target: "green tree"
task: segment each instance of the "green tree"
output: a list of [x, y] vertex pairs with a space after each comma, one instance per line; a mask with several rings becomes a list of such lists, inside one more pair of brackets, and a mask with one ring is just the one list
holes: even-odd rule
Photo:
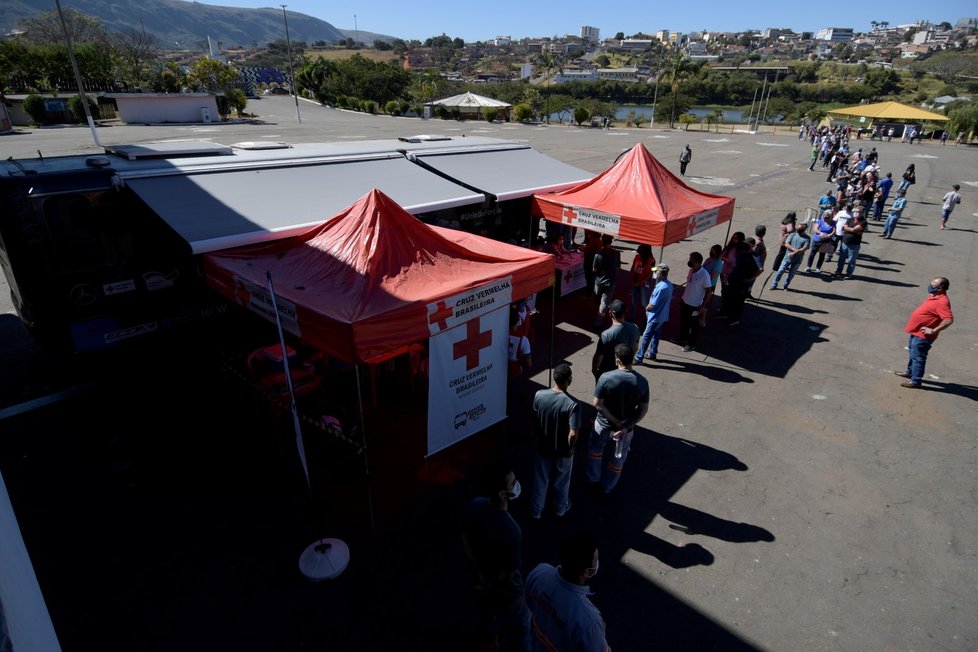
[[[227, 106], [229, 110], [234, 110], [239, 117], [242, 117], [247, 105], [247, 97], [244, 91], [239, 88], [231, 88], [226, 90], [224, 95]], [[228, 115], [224, 115], [224, 119], [226, 119]]]
[[209, 57], [203, 57], [192, 63], [187, 76], [188, 85], [195, 91], [204, 91], [214, 93], [223, 93], [233, 88], [239, 77], [239, 73], [235, 68]]
[[553, 72], [557, 66], [557, 61], [552, 52], [544, 51], [539, 55], [539, 61], [542, 68], [546, 71], [547, 91], [546, 95], [544, 99], [546, 103], [545, 113], [547, 125], [550, 123], [551, 108], [550, 107], [550, 95], [549, 90], [552, 82]]
[[865, 84], [871, 88], [876, 96], [889, 95], [898, 93], [901, 89], [901, 78], [898, 72], [892, 69], [874, 68], [865, 73]]
[[972, 101], [966, 105], [953, 110], [949, 113], [948, 130], [953, 133], [965, 133], [969, 142], [978, 131], [978, 101]]
[[498, 110], [493, 107], [484, 107], [482, 112], [484, 119], [488, 122], [495, 122], [498, 116]]
[[[75, 95], [68, 99], [67, 106], [68, 110], [76, 120], [77, 122], [82, 123], [86, 122], [87, 118], [85, 112], [82, 95]], [[86, 98], [89, 110], [94, 119], [97, 119], [99, 115], [96, 103], [91, 98], [86, 96]]]
[[35, 94], [31, 94], [26, 97], [23, 103], [23, 107], [26, 113], [31, 117], [32, 121], [35, 125], [42, 125], [46, 123], [46, 115], [45, 102], [42, 96]]
[[685, 126], [685, 131], [688, 131], [689, 125], [694, 123], [697, 121], [697, 117], [695, 115], [688, 113], [684, 113], [679, 116], [679, 122]]
[[524, 122], [530, 119], [533, 114], [533, 110], [530, 104], [526, 103], [519, 103], [514, 106], [513, 113], [515, 121], [520, 122]]
[[573, 116], [574, 122], [578, 125], [580, 125], [589, 119], [591, 115], [590, 111], [583, 105], [579, 105], [574, 108]]
[[686, 81], [697, 74], [700, 69], [700, 65], [692, 62], [681, 53], [674, 57], [669, 68], [663, 73], [670, 89], [670, 106], [671, 110], [669, 114], [668, 121], [671, 128], [674, 125], [676, 116], [681, 113], [680, 108], [677, 102], [681, 89], [685, 93], [683, 86]]

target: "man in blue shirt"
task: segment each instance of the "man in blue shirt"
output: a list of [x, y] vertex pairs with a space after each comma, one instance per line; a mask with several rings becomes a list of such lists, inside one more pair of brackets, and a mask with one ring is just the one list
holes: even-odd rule
[[876, 203], [874, 207], [874, 220], [879, 221], [882, 219], [882, 212], [893, 184], [892, 176], [892, 172], [888, 172], [883, 179], [878, 182], [877, 187], [877, 194]]
[[834, 207], [836, 205], [837, 201], [830, 187], [819, 200], [818, 205], [819, 209], [823, 212]]
[[650, 301], [646, 308], [647, 314], [647, 324], [638, 349], [632, 364], [641, 364], [647, 350], [649, 359], [655, 362], [662, 326], [668, 322], [673, 288], [672, 284], [668, 278], [670, 267], [664, 264], [652, 269], [656, 281]]
[[901, 217], [907, 201], [905, 190], [899, 190], [896, 198], [891, 208], [880, 237], [890, 239], [897, 223]]

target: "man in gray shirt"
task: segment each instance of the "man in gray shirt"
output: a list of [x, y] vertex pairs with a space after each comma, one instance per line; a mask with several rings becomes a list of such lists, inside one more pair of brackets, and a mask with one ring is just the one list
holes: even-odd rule
[[556, 517], [562, 517], [570, 509], [569, 490], [573, 460], [573, 455], [581, 420], [581, 404], [567, 393], [572, 377], [571, 367], [566, 363], [559, 363], [553, 370], [554, 387], [537, 391], [533, 401], [535, 420], [536, 455], [534, 463], [533, 490], [531, 498], [531, 518], [541, 519], [549, 488], [553, 487], [553, 504]]
[[636, 324], [625, 321], [625, 307], [623, 301], [616, 299], [610, 303], [609, 310], [612, 320], [612, 325], [601, 333], [592, 360], [592, 371], [596, 382], [601, 374], [615, 369], [614, 352], [616, 345], [622, 343], [627, 344], [636, 350], [641, 332]]
[[[587, 478], [590, 485], [607, 495], [615, 488], [629, 451], [635, 426], [647, 415], [650, 396], [648, 382], [643, 376], [632, 370], [631, 365], [636, 350], [631, 344], [618, 344], [614, 350], [616, 369], [601, 375], [594, 390], [593, 401], [597, 413], [588, 445]], [[609, 459], [606, 467], [602, 469], [603, 459], [607, 453]]]

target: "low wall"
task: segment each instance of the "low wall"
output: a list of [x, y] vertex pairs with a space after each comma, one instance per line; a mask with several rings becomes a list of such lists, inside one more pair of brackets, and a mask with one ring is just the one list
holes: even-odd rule
[[215, 122], [220, 120], [215, 96], [207, 93], [171, 94], [112, 94], [108, 96], [115, 99], [119, 117], [124, 123], [192, 123]]

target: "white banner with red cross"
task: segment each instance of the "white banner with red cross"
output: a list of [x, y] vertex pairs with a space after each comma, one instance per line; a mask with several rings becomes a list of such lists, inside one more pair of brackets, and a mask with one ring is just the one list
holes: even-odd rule
[[432, 336], [429, 341], [429, 385], [427, 454], [431, 455], [502, 420], [506, 415], [507, 360], [507, 339], [509, 328], [509, 300], [499, 302], [497, 309], [484, 314], [479, 314], [461, 324]]
[[618, 236], [620, 228], [621, 216], [575, 206], [563, 205], [561, 211], [561, 222], [572, 227], [579, 227], [583, 229]]
[[427, 310], [429, 325], [429, 334], [433, 336], [463, 323], [476, 316], [494, 311], [503, 306], [509, 306], [512, 301], [512, 276], [507, 276], [492, 282], [428, 304]]

